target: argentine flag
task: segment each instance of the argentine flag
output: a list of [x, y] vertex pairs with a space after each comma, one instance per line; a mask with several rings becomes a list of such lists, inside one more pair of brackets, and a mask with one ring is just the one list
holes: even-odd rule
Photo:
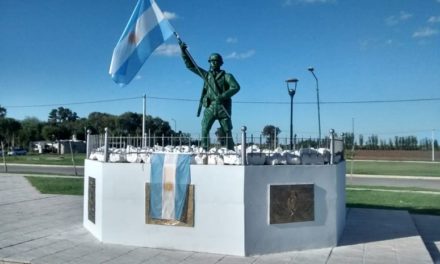
[[136, 75], [144, 63], [154, 50], [167, 40], [173, 34], [174, 30], [157, 5], [153, 0], [139, 0], [123, 33], [114, 49], [109, 72], [112, 78], [116, 83], [124, 85], [128, 84]]
[[151, 158], [150, 189], [150, 217], [156, 219], [177, 220], [181, 219], [187, 193], [188, 186], [191, 180], [190, 173], [191, 154], [165, 153], [160, 153], [158, 154], [153, 154]]

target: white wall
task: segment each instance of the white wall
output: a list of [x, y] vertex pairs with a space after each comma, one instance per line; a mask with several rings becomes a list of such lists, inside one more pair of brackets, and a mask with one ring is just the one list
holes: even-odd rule
[[[84, 195], [83, 218], [83, 223], [84, 227], [90, 231], [98, 240], [102, 241], [102, 214], [103, 186], [102, 182], [103, 176], [103, 167], [107, 164], [97, 162], [90, 164], [90, 160], [85, 160], [85, 166], [84, 189]], [[89, 183], [89, 177], [95, 178], [95, 224], [88, 220], [88, 201], [89, 195], [88, 191]]]
[[[345, 178], [345, 173], [337, 175], [337, 168], [346, 166], [341, 165], [324, 165], [284, 166], [254, 166], [246, 167], [245, 190], [245, 199], [246, 253], [249, 255], [308, 249], [335, 246], [338, 240], [338, 228], [345, 217], [345, 183], [337, 182], [341, 178]], [[276, 224], [269, 225], [269, 185], [294, 185], [296, 184], [314, 184], [314, 221]], [[335, 192], [341, 188], [343, 192]], [[344, 210], [337, 210], [343, 207]]]
[[[244, 255], [244, 214], [243, 189], [244, 179], [243, 166], [191, 166], [191, 182], [195, 187], [195, 212], [194, 227], [151, 225], [145, 223], [145, 183], [149, 181], [150, 165], [136, 163], [103, 163], [95, 161], [86, 160], [85, 169], [85, 178], [92, 177], [97, 178], [97, 189], [99, 185], [103, 186], [102, 198], [104, 202], [101, 209], [97, 207], [96, 213], [97, 217], [96, 225], [91, 224], [84, 209], [84, 226], [101, 241], [111, 243], [204, 252], [237, 255]], [[102, 228], [102, 237], [96, 230], [100, 224]], [[101, 175], [93, 175], [101, 172], [94, 168], [103, 166]], [[84, 207], [87, 208], [87, 198], [85, 194]], [[102, 215], [102, 222], [98, 221], [98, 215]], [[98, 180], [102, 176], [102, 181]]]

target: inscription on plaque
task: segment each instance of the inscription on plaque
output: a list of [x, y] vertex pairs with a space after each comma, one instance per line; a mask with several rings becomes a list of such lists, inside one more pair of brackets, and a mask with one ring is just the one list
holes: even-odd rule
[[277, 224], [297, 222], [310, 221], [314, 220], [314, 184], [301, 184], [299, 185], [270, 185], [270, 199], [269, 203], [270, 217], [270, 224]]
[[179, 220], [172, 220], [154, 219], [150, 217], [150, 184], [146, 182], [145, 189], [145, 208], [146, 206], [145, 214], [146, 224], [166, 225], [179, 226], [194, 227], [194, 185], [188, 185], [187, 193], [185, 202], [181, 219]]
[[96, 182], [95, 178], [89, 177], [88, 186], [88, 218], [91, 222], [95, 223], [96, 197]]

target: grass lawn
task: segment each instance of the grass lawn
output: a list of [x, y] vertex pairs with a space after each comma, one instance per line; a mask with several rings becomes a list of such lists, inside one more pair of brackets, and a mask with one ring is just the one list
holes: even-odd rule
[[[6, 156], [6, 163], [32, 164], [56, 165], [72, 165], [72, 160], [70, 154], [61, 155], [53, 154], [27, 154], [29, 155], [17, 156]], [[85, 154], [74, 154], [75, 165], [80, 166], [84, 165]], [[1, 163], [4, 160], [1, 158]]]
[[[440, 163], [429, 163], [407, 162], [393, 162], [371, 161], [353, 161], [353, 173], [356, 174], [386, 175], [414, 176], [431, 176], [440, 177]], [[352, 160], [347, 160], [346, 165], [346, 172], [347, 174], [351, 173]]]
[[[415, 188], [402, 188], [392, 187], [370, 186], [347, 186], [346, 193], [347, 207], [369, 208], [388, 209], [407, 210], [412, 213], [416, 213], [440, 215], [440, 191]], [[79, 178], [43, 177], [26, 176], [26, 179], [37, 189], [42, 193], [49, 194], [58, 194], [83, 195], [83, 178]]]
[[83, 184], [84, 180], [82, 177], [77, 179], [73, 178], [49, 177], [42, 177], [26, 176], [26, 178], [40, 193], [47, 194], [55, 194], [78, 195], [83, 195]]
[[440, 215], [440, 191], [432, 190], [424, 190], [413, 188], [376, 187], [366, 186], [349, 186], [346, 191], [347, 207], [367, 208], [390, 209], [394, 209], [407, 210], [412, 213]]

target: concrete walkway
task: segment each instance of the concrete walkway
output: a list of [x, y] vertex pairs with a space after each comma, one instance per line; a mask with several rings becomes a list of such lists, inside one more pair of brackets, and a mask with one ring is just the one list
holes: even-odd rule
[[[46, 195], [39, 194], [22, 176], [0, 174], [0, 264], [9, 263], [125, 263], [183, 263], [187, 264], [234, 263], [238, 264], [251, 263], [378, 263], [433, 263], [428, 248], [436, 262], [440, 263], [440, 216], [411, 215], [404, 211], [398, 211], [367, 209], [348, 209], [346, 227], [338, 247], [266, 255], [262, 256], [240, 257], [212, 254], [104, 244], [100, 243], [82, 227], [82, 196]], [[426, 247], [421, 237], [425, 239]]]

